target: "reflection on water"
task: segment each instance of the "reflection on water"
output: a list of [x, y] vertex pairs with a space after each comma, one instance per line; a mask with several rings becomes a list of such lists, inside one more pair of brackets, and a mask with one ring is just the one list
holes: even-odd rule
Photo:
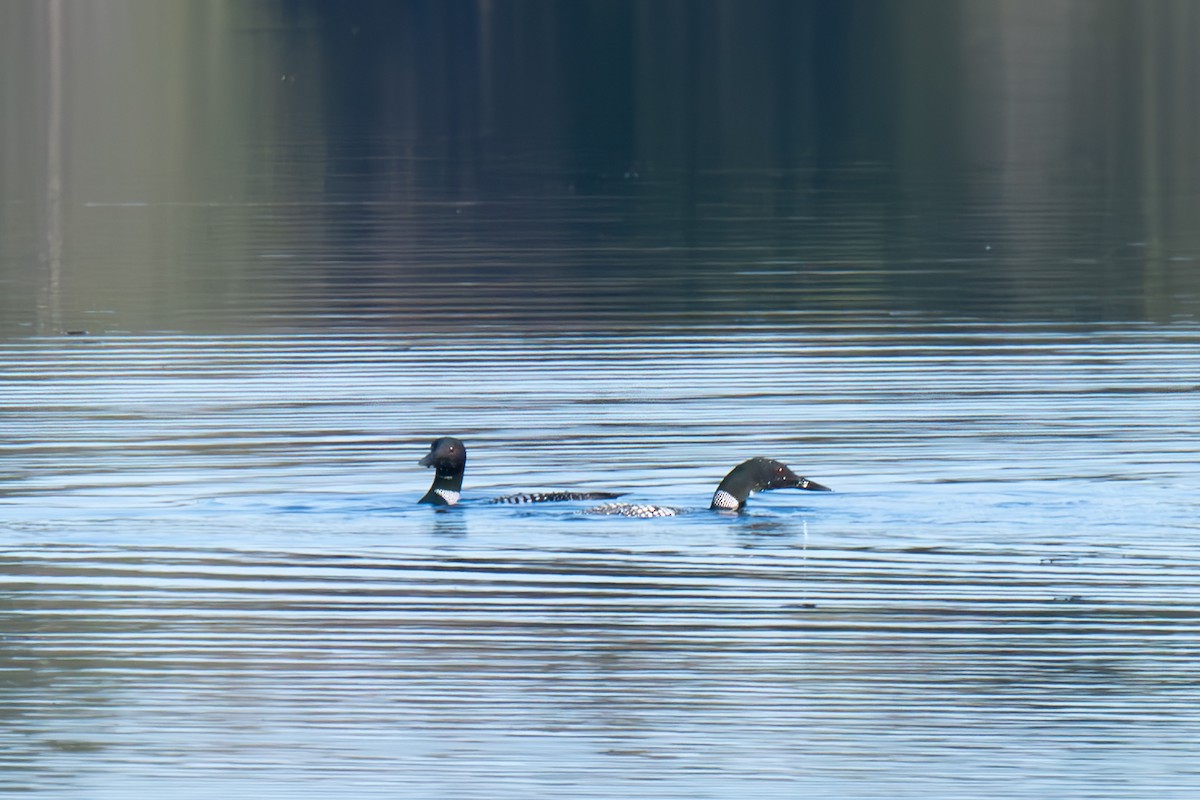
[[1187, 1], [1146, 4], [1050, 2], [879, 4], [833, 3], [673, 4], [309, 3], [254, 4], [95, 0], [84, 13], [70, 4], [16, 2], [1, 11], [3, 73], [30, 79], [0, 83], [7, 135], [0, 149], [6, 180], [0, 183], [0, 335], [61, 330], [230, 332], [371, 325], [417, 331], [512, 323], [521, 328], [639, 326], [658, 313], [709, 324], [733, 315], [884, 310], [998, 318], [1166, 321], [1198, 314], [1197, 114], [1190, 83], [1159, 78], [1194, 73], [1200, 13]]
[[[1016, 2], [670, 4], [17, 2], [0, 5], [0, 420], [0, 791], [61, 798], [202, 797], [272, 793], [294, 797], [969, 797], [1004, 787], [1036, 797], [1195, 797], [1200, 563], [1194, 552], [1200, 282], [1195, 183], [1197, 113], [1190, 85], [1200, 13], [1192, 3]], [[764, 492], [739, 516], [706, 512], [715, 485], [732, 466], [754, 454], [778, 458], [836, 492]], [[695, 508], [694, 515], [646, 520], [587, 516], [584, 502], [510, 508], [481, 502], [503, 492], [582, 487], [627, 491], [626, 500]], [[416, 463], [436, 435], [460, 435], [472, 449], [463, 505], [448, 510], [415, 506], [431, 475]]]

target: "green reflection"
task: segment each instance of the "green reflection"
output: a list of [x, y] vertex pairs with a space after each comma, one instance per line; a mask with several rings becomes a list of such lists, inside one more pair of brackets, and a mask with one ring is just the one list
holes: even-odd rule
[[252, 330], [347, 324], [411, 329], [472, 324], [611, 328], [635, 318], [718, 325], [730, 314], [915, 312], [1005, 318], [1159, 321], [1197, 315], [1197, 114], [1192, 88], [1200, 10], [1191, 2], [890, 2], [274, 3], [20, 0], [0, 6], [0, 105], [5, 121], [0, 147], [0, 331], [7, 336], [72, 330]]

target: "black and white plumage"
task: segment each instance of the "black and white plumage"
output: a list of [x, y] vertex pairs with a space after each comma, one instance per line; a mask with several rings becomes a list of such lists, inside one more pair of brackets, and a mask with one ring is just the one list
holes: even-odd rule
[[543, 492], [521, 493], [496, 497], [489, 500], [488, 504], [521, 504], [545, 502], [556, 502], [578, 500], [606, 499], [620, 497], [621, 493], [601, 492], [551, 491], [553, 492]]
[[433, 441], [430, 447], [430, 452], [419, 461], [419, 465], [435, 468], [435, 477], [428, 491], [418, 502], [441, 506], [457, 504], [460, 496], [466, 461], [466, 447], [460, 440], [452, 437], [442, 437]]
[[[462, 441], [453, 437], [440, 437], [432, 442], [429, 453], [418, 462], [423, 466], [435, 468], [435, 476], [429, 491], [417, 502], [435, 505], [454, 505], [459, 502], [466, 462], [466, 448]], [[530, 503], [609, 499], [620, 497], [621, 493], [605, 492], [553, 491], [513, 494], [493, 498], [487, 502], [493, 504], [525, 504]]]
[[[749, 496], [760, 491], [784, 488], [795, 488], [814, 491], [832, 491], [827, 487], [795, 474], [790, 468], [778, 461], [760, 457], [756, 457], [741, 463], [727, 474], [714, 493], [709, 510], [728, 511], [739, 511], [743, 509]], [[646, 518], [672, 516], [688, 513], [686, 509], [641, 504], [609, 503], [588, 509], [588, 513]]]
[[649, 518], [675, 516], [687, 513], [687, 510], [673, 507], [644, 504], [618, 503], [609, 503], [587, 509], [587, 513], [593, 514], [622, 516], [642, 518]]

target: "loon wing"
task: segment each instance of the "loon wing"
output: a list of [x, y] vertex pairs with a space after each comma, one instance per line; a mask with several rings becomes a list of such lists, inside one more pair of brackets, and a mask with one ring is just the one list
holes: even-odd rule
[[646, 518], [676, 516], [687, 513], [686, 509], [672, 507], [643, 504], [617, 503], [607, 503], [587, 509], [586, 513], [602, 515], [613, 515], [640, 518]]
[[500, 496], [490, 499], [488, 504], [520, 504], [544, 502], [555, 502], [581, 500], [613, 499], [622, 496], [622, 493], [604, 492], [589, 492], [554, 491], [546, 492], [524, 493]]

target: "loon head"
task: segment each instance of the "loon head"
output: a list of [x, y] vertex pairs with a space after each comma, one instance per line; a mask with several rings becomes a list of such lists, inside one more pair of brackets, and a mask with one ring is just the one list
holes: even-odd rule
[[466, 448], [461, 440], [451, 437], [442, 437], [433, 441], [430, 446], [430, 452], [419, 461], [420, 465], [435, 468], [435, 476], [429, 491], [417, 502], [438, 505], [453, 505], [458, 502], [466, 463]]
[[827, 487], [798, 475], [781, 462], [761, 457], [756, 457], [741, 463], [725, 476], [714, 495], [710, 508], [722, 510], [740, 510], [750, 495], [759, 491], [786, 488], [795, 488], [816, 491], [832, 491]]
[[465, 467], [466, 457], [466, 451], [465, 446], [461, 440], [451, 437], [441, 437], [433, 441], [430, 446], [430, 452], [419, 461], [420, 465], [428, 467], [434, 467], [439, 475], [457, 473], [461, 474]]

